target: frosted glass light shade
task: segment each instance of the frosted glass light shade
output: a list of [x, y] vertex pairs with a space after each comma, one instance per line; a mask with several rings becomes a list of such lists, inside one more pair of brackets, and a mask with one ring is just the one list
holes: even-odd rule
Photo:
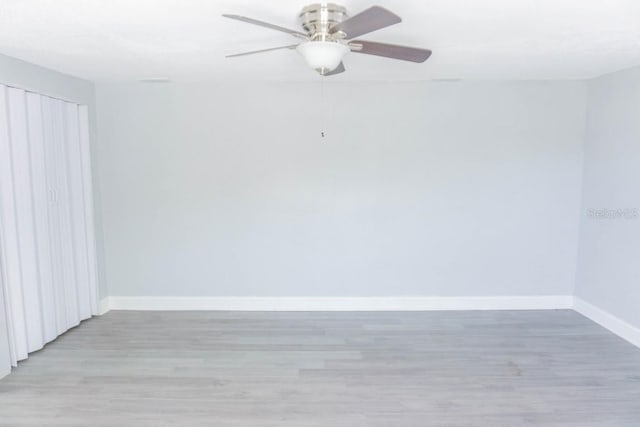
[[310, 68], [317, 69], [321, 69], [327, 72], [336, 69], [346, 53], [350, 51], [349, 47], [336, 42], [316, 41], [309, 41], [299, 45], [296, 49], [305, 59]]

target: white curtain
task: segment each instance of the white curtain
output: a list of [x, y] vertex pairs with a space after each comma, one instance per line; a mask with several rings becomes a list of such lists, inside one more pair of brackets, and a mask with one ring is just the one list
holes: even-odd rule
[[97, 283], [92, 202], [88, 116], [87, 107], [14, 88], [0, 85], [0, 287], [3, 293], [6, 319], [0, 319], [0, 323], [6, 322], [11, 362], [14, 366], [31, 352], [37, 350], [83, 320], [97, 314]]

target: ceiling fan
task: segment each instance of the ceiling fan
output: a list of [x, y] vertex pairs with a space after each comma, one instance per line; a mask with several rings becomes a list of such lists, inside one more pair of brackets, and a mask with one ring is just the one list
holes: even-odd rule
[[344, 72], [345, 68], [342, 59], [349, 52], [380, 56], [395, 59], [421, 63], [427, 60], [431, 54], [430, 50], [362, 40], [353, 40], [357, 37], [401, 22], [401, 18], [393, 13], [379, 6], [373, 6], [349, 18], [345, 7], [331, 3], [323, 3], [310, 5], [303, 8], [299, 14], [299, 20], [304, 31], [299, 31], [238, 15], [223, 14], [224, 17], [264, 27], [289, 34], [303, 41], [295, 44], [229, 55], [228, 58], [248, 55], [284, 49], [296, 49], [305, 59], [308, 65], [323, 76], [330, 76]]

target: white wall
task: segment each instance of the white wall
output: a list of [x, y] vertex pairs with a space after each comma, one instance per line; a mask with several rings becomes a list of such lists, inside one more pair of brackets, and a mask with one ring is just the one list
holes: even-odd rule
[[[585, 156], [580, 251], [576, 290], [576, 296], [640, 329], [640, 216], [640, 111], [640, 67], [595, 79], [589, 82], [588, 123], [585, 147]], [[596, 215], [603, 218], [590, 218], [589, 213], [590, 208], [599, 211]]]
[[326, 108], [323, 114], [319, 84], [222, 85], [176, 84], [98, 84], [97, 89], [100, 135], [100, 164], [107, 273], [110, 295], [179, 296], [424, 296], [569, 295], [573, 290], [576, 262], [586, 85], [580, 82], [331, 84], [325, 85]]

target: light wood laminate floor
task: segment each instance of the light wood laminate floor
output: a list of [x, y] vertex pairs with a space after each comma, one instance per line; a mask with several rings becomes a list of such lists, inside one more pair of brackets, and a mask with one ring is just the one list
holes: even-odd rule
[[32, 356], [0, 382], [0, 425], [119, 426], [416, 426], [640, 426], [640, 350], [571, 310], [550, 311], [503, 311], [326, 313], [310, 312], [112, 312], [85, 322]]

